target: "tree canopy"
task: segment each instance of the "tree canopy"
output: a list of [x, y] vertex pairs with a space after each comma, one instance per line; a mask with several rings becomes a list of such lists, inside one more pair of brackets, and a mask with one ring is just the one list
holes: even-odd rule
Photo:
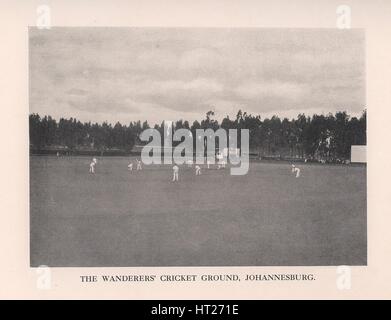
[[[350, 116], [344, 111], [326, 115], [319, 115], [315, 114], [311, 117], [301, 114], [295, 119], [280, 118], [275, 115], [270, 118], [261, 119], [260, 115], [252, 115], [239, 109], [235, 119], [230, 119], [227, 115], [220, 123], [214, 119], [214, 111], [208, 111], [204, 119], [196, 120], [190, 125], [189, 121], [181, 119], [173, 122], [174, 130], [182, 128], [191, 129], [194, 138], [196, 129], [248, 129], [250, 134], [250, 151], [261, 156], [279, 156], [288, 157], [349, 159], [351, 145], [366, 145], [366, 109], [359, 118]], [[135, 121], [125, 125], [118, 122], [114, 125], [105, 122], [101, 124], [88, 122], [83, 123], [74, 118], [67, 119], [61, 118], [58, 122], [50, 116], [42, 116], [32, 113], [29, 117], [30, 135], [30, 147], [38, 149], [52, 146], [65, 147], [72, 150], [83, 149], [99, 150], [120, 149], [127, 152], [131, 151], [135, 144], [142, 144], [139, 138], [140, 133], [149, 127], [148, 122]], [[153, 127], [163, 134], [164, 130], [164, 122]]]

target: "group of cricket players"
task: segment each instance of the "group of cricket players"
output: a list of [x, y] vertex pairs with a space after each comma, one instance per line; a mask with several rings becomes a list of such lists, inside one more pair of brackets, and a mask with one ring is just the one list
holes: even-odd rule
[[[173, 177], [172, 181], [175, 182], [179, 181], [179, 169], [178, 165], [175, 164], [172, 169], [173, 169]], [[95, 172], [95, 167], [97, 163], [97, 159], [94, 157], [91, 162], [90, 165], [89, 173], [94, 174]], [[296, 178], [299, 178], [301, 170], [293, 164], [292, 165], [292, 173], [294, 173]], [[220, 160], [217, 164], [217, 169], [225, 168], [226, 164], [225, 160]], [[141, 171], [142, 169], [142, 164], [141, 160], [137, 159], [136, 160], [136, 171]], [[195, 175], [197, 176], [201, 175], [201, 168], [197, 163], [194, 168], [195, 170]], [[194, 161], [190, 160], [186, 162], [187, 166], [191, 168], [193, 167], [193, 162]], [[133, 162], [131, 161], [128, 165], [128, 169], [129, 171], [133, 171]], [[211, 165], [210, 161], [208, 159], [207, 164], [207, 169], [210, 169]]]

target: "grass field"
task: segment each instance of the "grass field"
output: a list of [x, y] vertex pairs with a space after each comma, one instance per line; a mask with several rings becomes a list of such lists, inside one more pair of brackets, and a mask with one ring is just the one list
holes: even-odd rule
[[172, 183], [172, 166], [144, 166], [142, 171], [127, 172], [128, 158], [113, 157], [99, 158], [95, 176], [88, 173], [90, 157], [60, 157], [30, 156], [30, 254], [32, 266], [45, 265], [54, 266], [212, 266], [325, 265], [365, 265], [367, 261], [366, 232], [366, 166], [298, 165], [302, 170], [300, 178], [296, 179], [291, 172], [290, 163], [251, 163], [249, 173], [244, 176], [231, 176], [228, 170], [212, 170], [202, 169], [202, 175], [196, 177], [192, 168], [180, 167], [179, 183]]

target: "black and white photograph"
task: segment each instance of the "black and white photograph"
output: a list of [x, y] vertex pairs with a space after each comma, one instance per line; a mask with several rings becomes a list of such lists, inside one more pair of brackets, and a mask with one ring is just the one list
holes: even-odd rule
[[29, 226], [30, 266], [69, 267], [193, 267], [260, 266], [367, 266], [367, 159], [366, 38], [365, 29], [309, 28], [110, 27], [53, 27], [48, 30], [32, 26], [28, 28], [29, 142]]

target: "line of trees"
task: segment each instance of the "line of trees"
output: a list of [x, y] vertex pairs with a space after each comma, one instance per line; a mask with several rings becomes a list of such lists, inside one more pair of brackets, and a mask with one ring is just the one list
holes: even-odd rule
[[[334, 114], [306, 116], [300, 113], [296, 119], [281, 119], [277, 116], [263, 119], [258, 115], [253, 115], [239, 110], [235, 119], [231, 119], [227, 116], [220, 123], [214, 119], [214, 111], [207, 112], [205, 118], [199, 121], [195, 121], [190, 125], [189, 121], [181, 120], [174, 122], [174, 130], [182, 128], [191, 129], [194, 138], [196, 129], [249, 129], [250, 137], [250, 151], [258, 156], [291, 157], [322, 159], [350, 159], [350, 145], [366, 145], [366, 109], [359, 118], [350, 116], [345, 112], [338, 112]], [[65, 148], [69, 150], [94, 150], [98, 151], [115, 149], [119, 149], [129, 153], [136, 144], [143, 144], [139, 139], [140, 132], [150, 127], [148, 122], [130, 122], [127, 126], [117, 122], [114, 126], [106, 122], [101, 124], [88, 122], [83, 123], [73, 118], [67, 119], [61, 118], [58, 122], [50, 116], [41, 117], [37, 114], [31, 114], [29, 118], [30, 132], [30, 145], [32, 149], [59, 148]], [[164, 122], [153, 127], [163, 134], [164, 130]]]
[[127, 151], [131, 151], [139, 135], [143, 130], [149, 128], [148, 122], [141, 123], [140, 121], [132, 122], [127, 126], [118, 122], [113, 126], [106, 122], [101, 124], [88, 122], [83, 123], [74, 118], [67, 119], [61, 118], [58, 122], [50, 116], [41, 117], [37, 114], [30, 114], [29, 119], [30, 147], [34, 149], [43, 149], [49, 147], [66, 148], [70, 150], [85, 149], [99, 150], [120, 149]]

